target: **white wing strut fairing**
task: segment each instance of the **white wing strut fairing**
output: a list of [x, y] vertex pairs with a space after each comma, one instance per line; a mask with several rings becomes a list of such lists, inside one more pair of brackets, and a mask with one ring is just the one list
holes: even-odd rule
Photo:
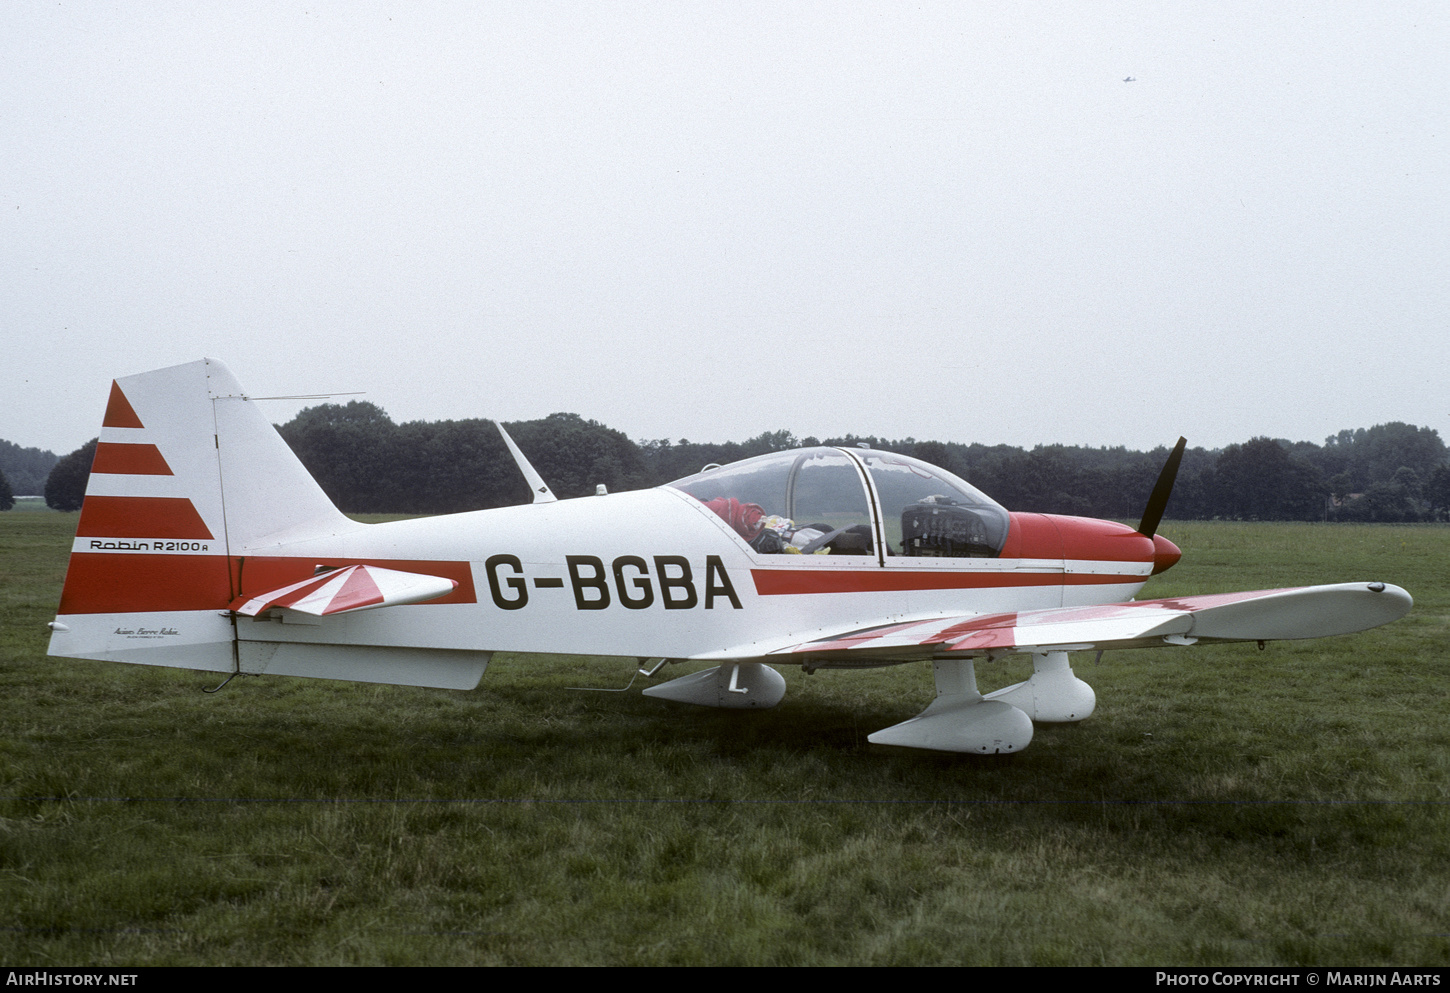
[[[535, 497], [531, 505], [374, 525], [356, 523], [339, 512], [222, 364], [204, 360], [117, 380], [112, 387], [49, 648], [51, 655], [236, 673], [277, 674], [463, 689], [475, 687], [492, 652], [563, 653], [717, 662], [719, 667], [651, 687], [649, 696], [715, 707], [764, 708], [779, 702], [786, 683], [767, 663], [841, 669], [932, 660], [939, 697], [921, 716], [869, 736], [872, 742], [972, 753], [1013, 752], [1030, 742], [1033, 722], [1081, 720], [1093, 712], [1096, 694], [1070, 669], [1068, 651], [1316, 637], [1362, 630], [1400, 618], [1412, 603], [1399, 587], [1364, 583], [1142, 601], [1131, 600], [1152, 575], [1171, 567], [1182, 553], [1157, 531], [1184, 443], [1170, 456], [1138, 527], [1080, 518], [1009, 512], [970, 484], [937, 467], [890, 452], [826, 447], [780, 452], [710, 470], [652, 490], [560, 502], [500, 428]], [[1033, 677], [984, 697], [977, 691], [973, 659], [1031, 652]]]

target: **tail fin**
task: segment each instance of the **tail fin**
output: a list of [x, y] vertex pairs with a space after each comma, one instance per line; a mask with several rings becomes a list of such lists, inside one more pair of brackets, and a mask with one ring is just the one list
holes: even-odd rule
[[199, 669], [232, 670], [234, 633], [226, 610], [238, 591], [235, 562], [245, 554], [299, 540], [363, 528], [339, 512], [222, 363], [207, 359], [114, 381], [81, 513], [49, 654], [137, 662]]

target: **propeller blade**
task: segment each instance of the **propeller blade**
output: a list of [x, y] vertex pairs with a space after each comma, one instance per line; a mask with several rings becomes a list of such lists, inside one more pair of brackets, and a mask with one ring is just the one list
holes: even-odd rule
[[1150, 538], [1154, 537], [1167, 505], [1186, 446], [1186, 438], [1180, 437], [1164, 465], [1149, 497], [1138, 531]]

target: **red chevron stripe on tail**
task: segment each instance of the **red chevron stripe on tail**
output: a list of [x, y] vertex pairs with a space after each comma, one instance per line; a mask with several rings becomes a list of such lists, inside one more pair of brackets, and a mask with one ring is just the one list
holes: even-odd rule
[[112, 428], [142, 428], [143, 424], [117, 382], [113, 381], [111, 391], [103, 421], [103, 427]]
[[152, 444], [98, 442], [91, 470], [92, 473], [129, 475], [173, 475], [172, 470], [158, 448]]
[[171, 497], [86, 496], [77, 530], [77, 537], [188, 539], [214, 540], [214, 536], [208, 528], [189, 498]]

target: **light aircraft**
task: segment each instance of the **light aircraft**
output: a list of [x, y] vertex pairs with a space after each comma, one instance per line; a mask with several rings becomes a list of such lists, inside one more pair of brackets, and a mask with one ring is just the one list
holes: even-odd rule
[[[1413, 603], [1404, 589], [1377, 582], [1133, 601], [1148, 578], [1178, 562], [1180, 550], [1156, 532], [1183, 452], [1182, 438], [1163, 469], [1139, 528], [1093, 519], [1008, 511], [964, 481], [925, 462], [880, 450], [822, 447], [771, 454], [719, 467], [649, 490], [558, 501], [504, 432], [535, 496], [527, 505], [367, 526], [340, 514], [225, 366], [209, 359], [116, 380], [112, 386], [49, 648], [52, 655], [236, 673], [285, 675], [461, 689], [477, 686], [492, 652], [583, 653], [651, 660], [650, 676], [667, 661], [717, 664], [644, 690], [650, 696], [716, 707], [771, 707], [782, 698], [786, 682], [771, 664], [800, 665], [809, 671], [931, 661], [938, 696], [919, 716], [869, 735], [870, 742], [955, 752], [1006, 754], [1028, 745], [1036, 722], [1078, 722], [1093, 713], [1096, 694], [1070, 667], [1069, 651], [1305, 638], [1361, 631], [1403, 617]], [[977, 689], [974, 662], [1031, 653], [1035, 669], [1027, 681], [984, 695]]]

